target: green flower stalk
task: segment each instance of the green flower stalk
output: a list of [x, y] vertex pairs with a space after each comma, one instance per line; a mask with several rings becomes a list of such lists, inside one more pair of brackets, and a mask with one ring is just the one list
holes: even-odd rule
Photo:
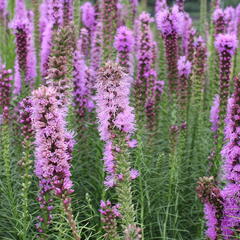
[[200, 32], [202, 36], [205, 36], [205, 33], [207, 29], [207, 21], [206, 23], [207, 17], [207, 0], [201, 0], [200, 3]]
[[31, 98], [25, 98], [20, 102], [19, 111], [19, 122], [21, 126], [22, 144], [22, 157], [18, 164], [20, 168], [21, 172], [22, 184], [22, 190], [21, 194], [22, 204], [22, 213], [23, 235], [23, 239], [24, 239], [28, 236], [26, 236], [29, 226], [30, 215], [29, 212], [29, 189], [31, 185], [32, 175], [32, 168], [33, 162], [31, 158], [32, 156], [32, 152], [33, 148], [32, 144], [33, 136], [33, 132], [31, 118], [32, 106], [32, 102]]

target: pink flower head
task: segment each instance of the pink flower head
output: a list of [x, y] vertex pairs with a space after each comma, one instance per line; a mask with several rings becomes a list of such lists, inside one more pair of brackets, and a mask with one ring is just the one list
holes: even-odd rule
[[96, 86], [97, 92], [96, 100], [97, 106], [97, 112], [99, 123], [99, 129], [102, 140], [106, 141], [114, 138], [114, 132], [117, 130], [121, 132], [127, 134], [132, 134], [135, 128], [133, 108], [129, 106], [129, 102], [130, 86], [131, 82], [129, 77], [125, 74], [122, 68], [117, 64], [111, 62], [107, 62], [104, 67], [100, 69], [98, 74]]
[[140, 175], [138, 170], [134, 169], [131, 169], [130, 172], [130, 177], [133, 181], [135, 179]]
[[232, 34], [219, 34], [216, 39], [215, 44], [215, 46], [218, 52], [221, 53], [225, 51], [229, 53], [230, 55], [234, 55], [236, 49], [238, 45], [238, 41], [236, 37], [236, 35]]
[[114, 47], [117, 49], [118, 53], [117, 57], [119, 64], [123, 67], [125, 67], [127, 72], [131, 74], [133, 66], [132, 61], [132, 54], [131, 56], [134, 46], [134, 41], [133, 32], [126, 27], [124, 26], [120, 26], [122, 27], [118, 28], [117, 33], [115, 37]]
[[191, 73], [192, 63], [187, 60], [186, 56], [181, 56], [178, 61], [178, 70], [179, 76], [183, 76], [187, 78], [188, 78]]
[[118, 28], [117, 33], [115, 37], [114, 47], [119, 51], [124, 51], [131, 52], [133, 50], [134, 42], [133, 32], [125, 26], [122, 26]]
[[157, 26], [164, 36], [175, 34], [181, 35], [183, 30], [184, 19], [184, 15], [183, 13], [179, 11], [178, 7], [175, 4], [174, 7], [170, 10], [167, 9], [163, 11], [158, 12], [156, 18]]
[[166, 9], [167, 7], [167, 1], [165, 0], [156, 0], [155, 3], [155, 13], [159, 13], [158, 12]]
[[213, 14], [212, 18], [214, 22], [217, 22], [220, 18], [224, 18], [224, 11], [220, 8], [216, 8], [213, 13]]
[[93, 4], [89, 2], [85, 2], [81, 7], [82, 13], [82, 21], [85, 27], [90, 29], [94, 26], [95, 20], [95, 10]]

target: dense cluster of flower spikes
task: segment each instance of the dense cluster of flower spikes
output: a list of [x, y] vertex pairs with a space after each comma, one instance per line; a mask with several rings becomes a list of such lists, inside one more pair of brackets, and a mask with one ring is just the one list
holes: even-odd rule
[[[104, 141], [103, 160], [105, 175], [104, 185], [107, 191], [113, 191], [117, 196], [111, 200], [101, 200], [99, 210], [106, 239], [116, 239], [137, 240], [142, 238], [142, 230], [136, 222], [136, 210], [133, 204], [132, 181], [140, 176], [139, 170], [131, 168], [132, 163], [128, 158], [130, 149], [136, 147], [138, 143], [134, 136], [137, 127], [136, 119], [144, 119], [147, 128], [152, 134], [157, 127], [161, 96], [165, 89], [172, 105], [178, 105], [178, 118], [169, 129], [170, 139], [187, 129], [187, 114], [191, 104], [198, 109], [203, 98], [206, 83], [204, 78], [207, 67], [207, 36], [198, 36], [190, 17], [184, 10], [184, 0], [179, 0], [170, 8], [165, 0], [155, 0], [155, 19], [147, 12], [138, 13], [138, 0], [121, 2], [117, 0], [103, 0], [96, 3], [86, 2], [75, 12], [73, 0], [43, 0], [41, 4], [33, 4], [36, 9], [28, 10], [23, 0], [16, 0], [14, 17], [9, 21], [6, 1], [0, 0], [0, 17], [1, 27], [10, 28], [15, 37], [16, 55], [14, 66], [14, 75], [0, 60], [0, 105], [1, 115], [0, 124], [6, 126], [10, 120], [14, 121], [16, 116], [10, 110], [19, 113], [18, 120], [21, 125], [21, 134], [24, 139], [23, 146], [24, 150], [31, 147], [29, 143], [35, 139], [35, 174], [39, 181], [38, 201], [42, 212], [37, 218], [36, 228], [40, 239], [51, 223], [56, 199], [60, 200], [75, 239], [80, 240], [78, 228], [71, 207], [72, 195], [74, 186], [71, 177], [71, 160], [75, 142], [73, 133], [68, 130], [67, 123], [68, 111], [72, 105], [79, 124], [84, 125], [84, 120], [96, 124], [96, 114], [100, 138]], [[217, 82], [211, 83], [217, 90], [212, 93], [213, 105], [210, 112], [211, 129], [214, 133], [214, 140], [219, 149], [215, 149], [212, 159], [222, 154], [225, 185], [223, 189], [218, 186], [219, 182], [212, 177], [203, 177], [198, 181], [197, 193], [203, 203], [207, 227], [206, 235], [210, 240], [225, 239], [233, 239], [240, 226], [240, 167], [239, 163], [240, 107], [240, 77], [234, 79], [235, 88], [232, 96], [229, 95], [232, 75], [236, 74], [233, 62], [237, 60], [236, 51], [239, 47], [240, 29], [240, 5], [235, 9], [229, 6], [224, 10], [220, 8], [219, 1], [215, 1], [212, 17], [212, 57], [219, 67], [215, 72]], [[155, 23], [158, 34], [158, 45], [152, 27]], [[78, 15], [81, 15], [81, 30], [73, 25], [79, 24]], [[13, 96], [11, 104], [11, 89], [13, 85]], [[158, 66], [157, 59], [164, 60]], [[225, 138], [226, 145], [220, 145]], [[166, 83], [163, 76], [166, 70]], [[18, 106], [14, 106], [15, 102], [20, 102]], [[135, 107], [130, 106], [135, 100]]]

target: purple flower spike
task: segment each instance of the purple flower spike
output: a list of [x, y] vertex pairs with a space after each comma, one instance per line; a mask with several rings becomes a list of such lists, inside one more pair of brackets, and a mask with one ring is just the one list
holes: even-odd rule
[[63, 25], [63, 1], [61, 0], [49, 0], [49, 5], [48, 3], [49, 9], [49, 16], [50, 20], [53, 24], [53, 28], [56, 29]]
[[77, 115], [81, 118], [85, 116], [88, 111], [89, 113], [92, 109], [93, 105], [90, 94], [90, 84], [87, 77], [87, 67], [83, 56], [81, 50], [82, 47], [80, 46], [81, 42], [81, 40], [79, 40], [77, 45], [77, 49], [75, 50], [74, 59], [74, 69], [73, 73], [74, 89], [73, 96], [74, 94], [74, 104], [76, 108]]
[[223, 148], [221, 153], [224, 161], [223, 169], [225, 174], [225, 178], [228, 182], [222, 192], [225, 201], [224, 204], [224, 218], [222, 223], [222, 227], [223, 235], [227, 237], [225, 239], [235, 239], [234, 229], [239, 229], [240, 224], [239, 211], [240, 193], [239, 195], [240, 189], [239, 185], [240, 183], [240, 165], [238, 160], [240, 156], [240, 149], [239, 145], [240, 129], [239, 119], [240, 107], [240, 80], [239, 76], [234, 79], [235, 85], [233, 96], [229, 99], [228, 103], [227, 116], [225, 122], [226, 122], [225, 131], [225, 138], [227, 142]]
[[213, 105], [212, 105], [210, 113], [210, 119], [211, 125], [212, 123], [211, 129], [214, 133], [218, 133], [217, 132], [219, 125], [219, 110], [220, 100], [219, 95], [216, 95], [214, 99]]
[[219, 54], [220, 60], [220, 128], [223, 129], [225, 114], [226, 113], [227, 101], [229, 94], [230, 78], [231, 70], [232, 58], [234, 54], [237, 47], [238, 42], [236, 37], [235, 35], [225, 34], [219, 34], [216, 39], [215, 42], [215, 46]]
[[159, 11], [162, 11], [166, 9], [167, 7], [167, 1], [165, 0], [156, 0], [155, 7], [155, 11], [156, 15]]
[[70, 169], [71, 151], [69, 151], [67, 142], [72, 142], [73, 140], [71, 134], [66, 129], [66, 124], [64, 118], [66, 114], [63, 110], [59, 110], [57, 97], [57, 93], [52, 87], [42, 87], [33, 92], [32, 104], [35, 108], [32, 108], [32, 117], [33, 127], [35, 131], [36, 158], [35, 173], [39, 179], [46, 179], [50, 180], [50, 183], [55, 190], [60, 189], [62, 193], [71, 191], [72, 183], [70, 179], [71, 174]]
[[236, 34], [236, 16], [235, 9], [232, 7], [231, 6], [227, 7], [224, 11], [224, 13], [227, 29], [227, 33], [232, 34]]
[[119, 204], [113, 205], [112, 204], [109, 200], [106, 202], [105, 203], [102, 199], [101, 201], [100, 204], [101, 209], [99, 209], [99, 211], [101, 214], [101, 220], [104, 226], [103, 227], [106, 233], [105, 236], [108, 239], [117, 239], [118, 234], [117, 231], [117, 221], [115, 221], [119, 218], [121, 218], [121, 213], [120, 215], [119, 209], [120, 205]]
[[[130, 87], [131, 81], [129, 77], [124, 73], [123, 68], [116, 64], [108, 62], [105, 66], [99, 70], [96, 86], [98, 92], [96, 97], [97, 107], [97, 111], [99, 122], [99, 129], [100, 135], [102, 140], [106, 141], [111, 140], [115, 138], [114, 129], [117, 129], [127, 134], [132, 134], [135, 128], [135, 123], [133, 111], [133, 108], [129, 106], [129, 101]], [[121, 111], [118, 110], [121, 109]]]
[[82, 16], [82, 21], [84, 25], [87, 29], [93, 29], [95, 22], [95, 9], [91, 2], [86, 2], [81, 6]]
[[236, 35], [228, 34], [219, 34], [216, 39], [215, 44], [216, 49], [218, 50], [219, 54], [223, 54], [225, 52], [229, 54], [231, 56], [233, 56], [238, 45], [238, 41], [236, 37]]
[[158, 29], [160, 30], [165, 37], [169, 35], [176, 34], [181, 35], [182, 33], [184, 20], [184, 16], [182, 12], [181, 13], [176, 5], [175, 4], [171, 11], [167, 9], [163, 11], [157, 13], [156, 20]]
[[215, 31], [215, 37], [219, 34], [224, 33], [225, 29], [225, 25], [226, 21], [225, 20], [224, 11], [222, 9], [218, 8], [217, 7], [213, 13], [213, 17], [212, 17], [214, 25]]
[[181, 56], [179, 60], [178, 61], [178, 68], [179, 76], [184, 76], [182, 77], [188, 78], [191, 73], [192, 64], [189, 62], [185, 56]]
[[132, 73], [133, 72], [132, 67], [133, 69], [132, 62], [132, 58], [131, 60], [132, 55], [131, 54], [133, 50], [134, 45], [134, 41], [133, 32], [126, 27], [125, 26], [121, 26], [117, 31], [117, 33], [115, 37], [114, 47], [116, 48], [118, 52], [118, 56], [117, 58], [120, 65], [125, 68], [128, 73]]
[[[146, 95], [148, 78], [148, 74], [152, 68], [153, 60], [153, 42], [152, 35], [150, 27], [150, 24], [153, 20], [149, 14], [145, 12], [143, 12], [139, 17], [138, 21], [139, 27], [137, 42], [137, 58], [138, 62], [137, 71], [137, 78], [135, 84], [135, 94], [137, 102], [138, 107], [144, 106], [144, 105], [146, 101]], [[139, 111], [143, 111], [141, 110], [139, 109]]]
[[178, 7], [176, 5], [171, 9], [173, 10], [165, 10], [161, 12], [158, 12], [156, 19], [158, 29], [159, 29], [163, 36], [164, 40], [166, 55], [168, 71], [168, 77], [170, 92], [171, 94], [175, 94], [177, 89], [177, 72], [178, 50], [178, 36], [182, 34], [183, 31], [184, 17], [183, 13], [179, 11]]
[[8, 121], [9, 117], [9, 111], [10, 103], [12, 80], [13, 80], [12, 75], [12, 70], [8, 69], [5, 68], [7, 67], [0, 62], [0, 105], [2, 117], [3, 117], [3, 121]]
[[[187, 60], [186, 56], [181, 56], [179, 60], [178, 61], [178, 77], [179, 97], [178, 95], [179, 99], [180, 108], [184, 110], [184, 113], [187, 108], [187, 103], [189, 88], [189, 78], [192, 71], [192, 63]], [[182, 120], [186, 120], [184, 115], [184, 119]]]
[[73, 0], [64, 0], [63, 3], [63, 25], [65, 26], [70, 24], [73, 20]]
[[93, 70], [94, 74], [95, 75], [101, 64], [102, 56], [102, 46], [103, 42], [102, 33], [102, 23], [100, 22], [98, 23], [97, 24], [95, 30], [92, 37], [91, 45], [91, 55], [90, 53], [91, 61], [91, 69]]

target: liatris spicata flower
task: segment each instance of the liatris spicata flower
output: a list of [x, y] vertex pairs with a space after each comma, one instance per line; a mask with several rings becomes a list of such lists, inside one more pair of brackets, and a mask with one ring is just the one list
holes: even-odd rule
[[50, 21], [53, 23], [53, 28], [56, 30], [63, 25], [63, 1], [61, 0], [49, 0], [48, 7]]
[[174, 6], [172, 10], [166, 10], [159, 12], [158, 13], [156, 19], [158, 29], [160, 30], [164, 38], [166, 55], [168, 72], [169, 89], [171, 94], [175, 94], [176, 93], [177, 85], [177, 71], [178, 49], [178, 37], [182, 32], [182, 25], [184, 22], [183, 14], [180, 12], [176, 6]]
[[9, 120], [9, 115], [10, 99], [11, 95], [11, 85], [12, 85], [11, 81], [13, 80], [12, 75], [12, 70], [10, 69], [6, 69], [6, 66], [0, 62], [0, 102], [1, 112], [3, 119], [4, 122]]
[[76, 109], [77, 115], [81, 118], [85, 116], [86, 112], [90, 112], [93, 108], [94, 104], [91, 100], [89, 85], [87, 77], [87, 66], [86, 66], [84, 58], [81, 51], [81, 46], [78, 46], [82, 43], [79, 39], [77, 46], [77, 49], [75, 50], [74, 57], [74, 64], [73, 77], [74, 89], [73, 93], [74, 97], [74, 104]]
[[21, 76], [22, 81], [25, 81], [26, 85], [33, 86], [33, 81], [36, 76], [36, 59], [34, 47], [33, 26], [33, 20], [31, 14], [29, 15], [25, 8], [24, 2], [22, 0], [18, 0], [16, 3], [15, 17], [9, 26], [14, 30], [16, 45], [16, 51], [18, 64], [18, 68], [16, 68], [20, 70], [20, 73], [14, 73]]
[[95, 14], [95, 9], [91, 2], [85, 2], [81, 7], [82, 16], [82, 20], [84, 27], [88, 29], [89, 30], [93, 30], [95, 23], [95, 18], [96, 12]]
[[82, 28], [80, 31], [79, 44], [81, 46], [81, 50], [80, 50], [83, 56], [86, 58], [89, 56], [90, 44], [90, 38], [88, 30], [86, 28]]
[[100, 205], [101, 209], [99, 209], [99, 211], [101, 214], [102, 215], [101, 220], [104, 226], [103, 227], [106, 233], [104, 236], [105, 239], [110, 239], [108, 240], [115, 239], [119, 239], [119, 237], [117, 231], [117, 221], [115, 221], [119, 218], [121, 218], [121, 215], [119, 211], [120, 204], [112, 205], [110, 201], [108, 199], [105, 203], [103, 200], [101, 200]]
[[103, 42], [102, 35], [102, 23], [100, 22], [98, 22], [96, 26], [95, 31], [94, 31], [91, 45], [91, 55], [90, 53], [91, 61], [90, 66], [94, 73], [95, 75], [97, 71], [101, 64], [102, 56], [102, 46]]
[[43, 39], [43, 34], [49, 21], [50, 21], [49, 14], [49, 10], [48, 12], [49, 7], [49, 5], [48, 7], [49, 1], [47, 0], [45, 0], [40, 4], [39, 8], [40, 14], [39, 23], [40, 39], [41, 43]]
[[118, 65], [111, 62], [107, 62], [103, 68], [99, 69], [98, 77], [96, 85], [96, 88], [98, 92], [96, 100], [97, 104], [97, 111], [99, 122], [99, 130], [102, 140], [106, 141], [111, 140], [115, 138], [115, 129], [127, 135], [133, 133], [135, 128], [134, 119], [133, 108], [129, 106], [129, 97], [131, 80], [125, 72], [123, 68]]
[[158, 104], [160, 100], [161, 95], [163, 90], [164, 82], [162, 81], [158, 81], [157, 78], [157, 72], [153, 69], [150, 70], [150, 71], [146, 73], [147, 80], [146, 89], [146, 94], [145, 109], [147, 120], [147, 125], [148, 129], [153, 130], [156, 128], [157, 124], [157, 116], [159, 111], [158, 110]]
[[184, 21], [182, 33], [183, 33], [182, 36], [182, 49], [183, 47], [182, 51], [184, 55], [187, 55], [188, 45], [189, 40], [190, 40], [189, 36], [191, 32], [192, 26], [192, 20], [189, 14], [185, 13], [184, 14]]
[[118, 0], [103, 0], [102, 3], [101, 7], [102, 11], [102, 15], [101, 18], [103, 26], [103, 42], [104, 60], [106, 60], [113, 57], [113, 52], [114, 54], [113, 47], [114, 37], [116, 33], [117, 27], [117, 8]]
[[96, 100], [97, 106], [97, 112], [99, 123], [99, 131], [102, 140], [106, 141], [106, 146], [104, 156], [105, 164], [104, 162], [105, 168], [108, 174], [105, 182], [108, 186], [112, 186], [116, 185], [116, 191], [120, 206], [119, 210], [122, 216], [122, 227], [124, 231], [130, 224], [134, 224], [135, 218], [135, 213], [132, 202], [131, 182], [130, 171], [130, 164], [127, 158], [127, 153], [129, 137], [133, 134], [135, 128], [133, 108], [129, 106], [129, 98], [131, 81], [128, 76], [124, 73], [123, 68], [116, 64], [108, 61], [104, 67], [99, 69], [96, 86], [97, 92]]
[[[35, 139], [36, 150], [35, 154], [36, 158], [35, 168], [35, 172], [38, 178], [39, 178], [41, 191], [45, 192], [52, 190], [63, 202], [64, 209], [73, 233], [75, 239], [80, 239], [79, 235], [78, 235], [75, 221], [74, 221], [70, 207], [71, 199], [70, 195], [73, 191], [72, 187], [71, 174], [70, 170], [71, 166], [70, 162], [71, 160], [71, 155], [74, 141], [71, 133], [66, 130], [66, 125], [65, 118], [66, 114], [65, 109], [59, 109], [58, 93], [54, 88], [43, 86], [33, 92], [32, 104], [35, 108], [32, 108], [32, 121], [35, 134]], [[52, 210], [52, 206], [47, 206], [48, 211]], [[39, 199], [40, 203], [41, 199]]]
[[227, 33], [232, 34], [236, 34], [236, 28], [235, 13], [235, 9], [231, 6], [227, 7], [224, 11], [224, 15], [226, 23]]
[[178, 5], [179, 11], [182, 11], [183, 13], [184, 9], [184, 4], [185, 0], [176, 0], [176, 4]]
[[31, 175], [32, 165], [32, 157], [31, 159], [33, 131], [31, 119], [32, 109], [32, 100], [29, 96], [20, 102], [19, 107], [19, 121], [21, 128], [21, 134], [23, 138], [22, 141], [22, 154], [21, 159], [18, 163], [18, 167], [19, 166], [21, 170], [22, 186], [21, 199], [22, 207], [22, 218], [23, 224], [28, 224], [29, 218], [30, 218], [29, 211], [29, 189], [31, 185], [32, 173]]
[[132, 58], [131, 60], [132, 54], [131, 56], [133, 49], [134, 45], [134, 41], [133, 32], [126, 27], [124, 26], [120, 26], [122, 27], [118, 28], [117, 33], [115, 37], [114, 47], [116, 48], [118, 53], [117, 58], [118, 61], [120, 65], [126, 69], [127, 73], [133, 73]]
[[34, 83], [34, 79], [36, 78], [37, 74], [36, 67], [37, 69], [37, 59], [35, 50], [34, 33], [34, 18], [33, 13], [32, 11], [28, 11], [29, 25], [29, 37], [28, 42], [29, 40], [27, 59], [27, 67], [26, 72], [27, 70], [26, 78], [26, 82], [30, 84], [31, 87], [33, 87]]
[[225, 174], [224, 176], [227, 181], [227, 183], [222, 192], [222, 195], [225, 201], [224, 204], [224, 218], [222, 224], [222, 228], [224, 239], [235, 239], [236, 235], [234, 234], [235, 230], [237, 232], [240, 226], [239, 210], [240, 206], [240, 195], [239, 193], [240, 189], [239, 185], [240, 181], [239, 173], [240, 173], [239, 166], [240, 166], [238, 161], [240, 152], [239, 144], [238, 143], [240, 134], [239, 131], [239, 123], [240, 101], [240, 76], [234, 79], [235, 87], [233, 96], [229, 99], [227, 113], [225, 131], [225, 137], [227, 144], [223, 148], [221, 153], [224, 160], [223, 169]]
[[64, 0], [63, 3], [63, 25], [65, 26], [70, 24], [71, 22], [72, 24], [73, 18], [73, 0]]
[[[150, 24], [153, 20], [148, 13], [144, 12], [139, 16], [138, 22], [139, 20], [139, 31], [138, 33], [139, 37], [137, 40], [137, 58], [138, 62], [137, 71], [137, 78], [135, 84], [135, 95], [137, 102], [138, 103], [136, 103], [138, 107], [144, 106], [146, 99], [146, 97], [147, 73], [151, 70], [152, 66], [153, 52], [152, 48], [153, 44], [152, 36], [150, 28]], [[140, 108], [138, 112], [141, 112]]]
[[19, 105], [19, 121], [22, 126], [21, 127], [21, 134], [24, 138], [24, 141], [26, 141], [33, 137], [33, 132], [31, 119], [32, 107], [32, 101], [30, 97], [27, 97], [22, 100]]
[[205, 218], [207, 222], [207, 229], [206, 234], [209, 240], [215, 240], [222, 239], [221, 237], [222, 235], [221, 226], [223, 219], [224, 212], [223, 208], [224, 204], [224, 198], [220, 190], [216, 185], [214, 181], [213, 177], [203, 177], [198, 181], [198, 185], [196, 190], [198, 194], [199, 199], [204, 203], [204, 208]]
[[230, 77], [231, 69], [231, 61], [237, 47], [238, 42], [235, 35], [223, 34], [219, 34], [216, 39], [215, 44], [215, 48], [217, 49], [220, 59], [220, 87], [219, 91], [220, 101], [220, 127], [222, 132], [223, 127], [226, 110], [227, 105], [227, 101], [229, 94]]
[[41, 64], [40, 62], [41, 70], [41, 74], [43, 78], [47, 76], [48, 65], [49, 63], [49, 58], [51, 50], [52, 45], [53, 31], [53, 26], [52, 22], [48, 22], [45, 28], [42, 36], [41, 49], [40, 53], [41, 57]]
[[200, 107], [202, 99], [203, 99], [203, 90], [205, 82], [204, 83], [205, 77], [206, 64], [207, 56], [207, 52], [206, 45], [202, 37], [200, 37], [196, 40], [195, 45], [195, 51], [193, 63], [192, 75], [189, 88], [192, 88], [192, 97], [193, 103], [196, 107]]
[[[179, 79], [178, 77], [179, 84], [178, 82], [179, 90], [179, 107], [185, 112], [187, 110], [187, 105], [189, 89], [189, 78], [191, 73], [192, 65], [187, 59], [186, 56], [181, 56], [179, 60], [178, 61], [178, 73]], [[185, 113], [184, 112], [184, 114], [185, 117]], [[184, 120], [186, 120], [185, 118]]]
[[196, 32], [196, 31], [192, 26], [192, 28], [188, 30], [187, 43], [187, 49], [186, 53], [188, 61], [192, 62], [191, 63], [193, 62], [194, 54], [194, 39]]
[[226, 21], [225, 20], [224, 11], [220, 8], [216, 8], [214, 12], [213, 13], [212, 20], [213, 20], [215, 32], [214, 31], [215, 37], [219, 34], [224, 33], [225, 29], [225, 25]]
[[48, 61], [48, 67], [46, 81], [47, 85], [50, 86], [56, 87], [63, 106], [68, 103], [69, 90], [72, 88], [70, 78], [71, 74], [70, 70], [71, 70], [70, 66], [72, 65], [72, 57], [75, 46], [75, 41], [72, 26], [65, 26], [57, 31], [53, 42], [53, 46], [51, 50], [51, 54]]
[[155, 5], [155, 11], [156, 15], [159, 11], [162, 11], [166, 9], [167, 8], [167, 4], [166, 0], [156, 0]]
[[210, 115], [210, 121], [212, 125], [211, 128], [212, 132], [217, 133], [217, 132], [219, 125], [219, 110], [220, 100], [219, 95], [216, 95], [214, 98], [213, 104], [211, 108]]

